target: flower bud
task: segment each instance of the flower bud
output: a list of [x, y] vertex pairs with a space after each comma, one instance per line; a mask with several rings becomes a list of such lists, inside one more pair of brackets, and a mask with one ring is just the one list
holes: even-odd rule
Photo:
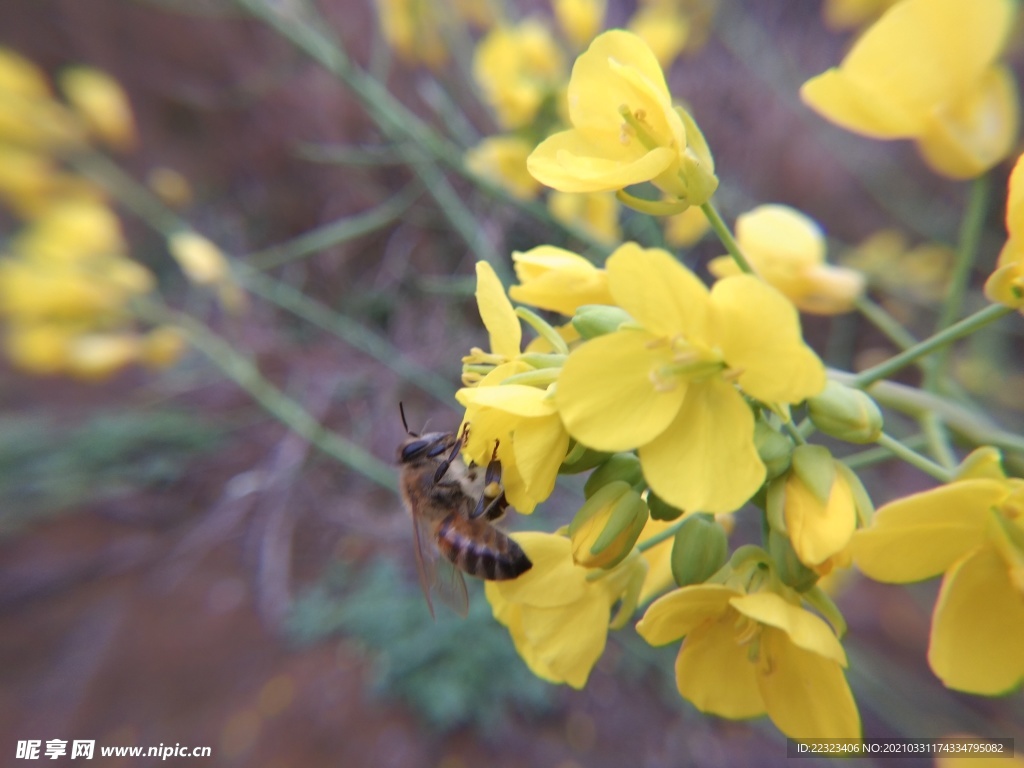
[[589, 499], [604, 486], [614, 482], [622, 481], [631, 486], [639, 484], [643, 478], [640, 462], [635, 454], [623, 452], [611, 455], [604, 463], [597, 467], [585, 483], [584, 489], [585, 497]]
[[641, 496], [625, 481], [615, 481], [602, 487], [585, 502], [569, 525], [569, 534], [572, 541], [573, 560], [576, 564], [591, 568], [610, 568], [620, 563], [632, 550], [648, 519], [647, 507]]
[[662, 521], [670, 521], [678, 519], [685, 511], [669, 504], [652, 492], [648, 494], [647, 501], [651, 517], [654, 519]]
[[793, 448], [792, 441], [765, 422], [759, 419], [755, 425], [754, 440], [756, 449], [767, 470], [767, 479], [770, 480], [783, 474], [790, 466]]
[[586, 305], [578, 308], [571, 322], [573, 326], [584, 340], [589, 340], [616, 331], [623, 323], [631, 321], [632, 317], [621, 308], [603, 305]]
[[671, 555], [671, 569], [676, 582], [680, 587], [703, 583], [720, 569], [728, 560], [728, 544], [726, 531], [714, 520], [714, 515], [699, 513], [691, 516], [684, 520], [676, 534]]
[[853, 443], [865, 443], [874, 442], [881, 435], [883, 427], [883, 416], [872, 398], [864, 392], [830, 380], [821, 394], [808, 399], [808, 413], [813, 424], [825, 434]]
[[789, 538], [784, 534], [775, 530], [771, 530], [768, 539], [768, 549], [772, 562], [779, 577], [785, 584], [800, 592], [804, 592], [812, 588], [817, 582], [819, 577], [817, 573], [803, 564], [795, 551]]

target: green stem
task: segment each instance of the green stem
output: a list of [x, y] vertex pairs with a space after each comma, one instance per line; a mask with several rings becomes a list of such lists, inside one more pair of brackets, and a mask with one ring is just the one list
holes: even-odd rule
[[933, 411], [920, 415], [919, 421], [927, 439], [929, 451], [942, 466], [950, 470], [956, 467], [958, 461], [950, 443], [948, 432], [939, 415]]
[[391, 491], [398, 490], [394, 468], [369, 453], [358, 444], [324, 427], [303, 407], [264, 378], [252, 361], [235, 350], [231, 344], [215, 334], [204, 324], [185, 314], [174, 312], [155, 303], [140, 305], [140, 313], [156, 322], [172, 324], [182, 332], [193, 347], [200, 351], [225, 375], [245, 390], [267, 411], [293, 431], [323, 451], [370, 480]]
[[[936, 413], [948, 428], [973, 445], [991, 445], [1024, 454], [1024, 437], [1003, 430], [989, 418], [943, 396], [894, 382], [880, 381], [864, 389], [881, 405], [911, 416], [919, 420], [928, 413]], [[854, 386], [857, 376], [829, 368], [828, 377], [850, 386]]]
[[862, 295], [855, 300], [855, 306], [866, 319], [870, 322], [901, 350], [909, 349], [918, 343], [917, 339], [911, 334], [881, 306], [865, 295]]
[[648, 550], [670, 538], [674, 537], [687, 519], [686, 515], [684, 515], [672, 525], [665, 529], [640, 542], [636, 545], [636, 549], [642, 553]]
[[851, 384], [859, 388], [864, 388], [873, 383], [888, 376], [936, 350], [940, 349], [956, 340], [968, 335], [1013, 312], [1011, 308], [996, 304], [988, 306], [968, 317], [882, 363], [858, 374]]
[[[854, 470], [871, 466], [892, 459], [893, 455], [890, 449], [876, 446], [841, 458], [840, 459], [849, 469]], [[922, 433], [905, 439], [901, 442], [905, 447], [915, 449], [925, 446], [927, 442], [926, 438]]]
[[[950, 282], [936, 327], [938, 333], [952, 326], [956, 318], [960, 314], [970, 281], [971, 272], [984, 226], [984, 219], [987, 212], [989, 199], [989, 186], [987, 178], [983, 176], [974, 180], [960, 229], [957, 250]], [[949, 350], [944, 350], [936, 356], [926, 370], [924, 380], [924, 388], [933, 391], [937, 388], [946, 365]]]
[[876, 441], [879, 446], [888, 450], [894, 455], [943, 483], [951, 482], [953, 473], [909, 448], [894, 438], [884, 433]]
[[700, 206], [712, 228], [728, 252], [743, 272], [753, 274], [754, 271], [747, 260], [730, 230], [710, 200]]

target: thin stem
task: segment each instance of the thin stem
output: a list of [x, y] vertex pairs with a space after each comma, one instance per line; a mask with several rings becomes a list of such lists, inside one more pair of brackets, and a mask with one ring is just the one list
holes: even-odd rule
[[670, 538], [674, 537], [687, 519], [685, 513], [681, 518], [672, 525], [665, 529], [640, 542], [636, 545], [636, 549], [642, 553], [648, 550]]
[[[878, 446], [839, 458], [847, 467], [854, 470], [867, 467], [893, 459], [893, 453], [887, 448]], [[906, 447], [915, 450], [926, 445], [927, 441], [923, 433], [902, 440], [902, 444]]]
[[[989, 183], [985, 176], [975, 179], [972, 185], [967, 207], [960, 228], [957, 250], [949, 287], [936, 326], [936, 331], [940, 332], [952, 326], [956, 318], [960, 314], [969, 284], [971, 273], [984, 225], [984, 218], [988, 208], [989, 196]], [[924, 388], [934, 391], [938, 385], [942, 374], [945, 369], [948, 352], [944, 349], [931, 363], [925, 371]]]
[[883, 433], [876, 442], [879, 446], [888, 450], [899, 458], [943, 483], [952, 481], [953, 473], [923, 456], [887, 434]]
[[870, 322], [901, 350], [905, 350], [917, 344], [918, 340], [911, 334], [881, 306], [865, 295], [862, 295], [855, 300], [855, 306], [866, 319]]
[[863, 388], [901, 369], [936, 350], [940, 349], [958, 339], [970, 334], [991, 323], [1013, 312], [1011, 308], [996, 304], [988, 306], [968, 317], [882, 363], [858, 374], [851, 385]]
[[919, 422], [927, 439], [929, 451], [941, 465], [948, 469], [954, 469], [958, 462], [949, 440], [948, 433], [939, 415], [933, 411], [920, 415]]
[[743, 272], [752, 274], [754, 271], [743, 253], [730, 230], [710, 200], [700, 206], [712, 228], [728, 252]]
[[252, 361], [235, 350], [231, 344], [215, 334], [204, 324], [185, 314], [174, 312], [153, 302], [140, 305], [140, 314], [158, 322], [172, 324], [182, 332], [193, 347], [200, 351], [225, 375], [245, 390], [268, 412], [301, 437], [368, 479], [389, 490], [397, 491], [397, 484], [394, 469], [363, 449], [360, 445], [322, 426], [301, 404], [289, 397], [264, 378]]

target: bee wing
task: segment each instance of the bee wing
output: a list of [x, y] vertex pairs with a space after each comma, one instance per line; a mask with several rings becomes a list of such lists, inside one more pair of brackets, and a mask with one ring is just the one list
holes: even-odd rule
[[436, 618], [432, 600], [432, 592], [443, 603], [464, 618], [468, 612], [468, 594], [464, 579], [461, 573], [451, 562], [444, 558], [432, 540], [433, 535], [427, 524], [418, 518], [414, 521], [416, 563], [420, 584], [432, 618]]

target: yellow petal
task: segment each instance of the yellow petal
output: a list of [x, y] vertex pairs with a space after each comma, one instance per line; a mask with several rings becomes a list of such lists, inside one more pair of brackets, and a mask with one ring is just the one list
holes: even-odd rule
[[750, 274], [720, 279], [711, 291], [712, 320], [708, 331], [714, 335], [730, 368], [740, 372], [737, 381], [746, 393], [763, 401], [779, 403], [797, 403], [820, 392], [824, 388], [826, 380], [824, 367], [819, 358], [803, 341], [798, 314], [792, 305], [777, 291]]
[[539, 662], [539, 667], [550, 675], [539, 675], [555, 683], [564, 682], [577, 689], [583, 688], [592, 669], [604, 651], [610, 617], [610, 606], [607, 601], [595, 600], [581, 600], [570, 607], [542, 608], [529, 605], [522, 608], [522, 621], [525, 640], [533, 648], [531, 656]]
[[731, 512], [747, 502], [764, 481], [766, 470], [756, 451], [753, 438], [754, 419], [748, 405], [732, 385], [719, 379], [690, 383], [684, 402], [671, 426], [638, 451], [644, 475], [653, 492], [670, 504], [684, 510], [718, 513]]
[[996, 480], [978, 479], [958, 482], [906, 497], [886, 505], [876, 512], [871, 527], [857, 531], [851, 541], [851, 553], [858, 568], [871, 578], [879, 581], [901, 583], [931, 578], [948, 569], [958, 559], [984, 542], [989, 509], [1007, 495], [1005, 484]]
[[83, 119], [93, 133], [109, 145], [118, 149], [130, 149], [135, 143], [135, 126], [128, 98], [118, 82], [106, 73], [90, 67], [78, 66], [64, 71], [60, 77], [60, 85], [69, 102]]
[[737, 642], [735, 628], [730, 618], [736, 616], [730, 612], [717, 621], [708, 624], [687, 637], [676, 660], [675, 670], [677, 687], [681, 695], [695, 705], [700, 711], [734, 719], [748, 718], [764, 714], [766, 707], [758, 685], [755, 665], [750, 662], [748, 646]]
[[606, 143], [596, 144], [573, 128], [550, 136], [531, 153], [527, 161], [528, 171], [541, 183], [560, 191], [578, 193], [617, 190], [652, 179], [660, 174], [678, 158], [678, 153], [667, 147], [657, 147], [649, 151], [640, 151]]
[[569, 436], [556, 414], [549, 417], [524, 419], [518, 424], [513, 436], [513, 447], [516, 459], [516, 464], [531, 497], [538, 503], [546, 499], [553, 491], [560, 466], [568, 450]]
[[928, 657], [932, 669], [947, 687], [984, 695], [999, 695], [1019, 686], [1024, 678], [1024, 594], [1010, 582], [1007, 563], [989, 546], [984, 546], [965, 556], [946, 575], [935, 607]]
[[730, 605], [738, 612], [762, 624], [779, 629], [787, 635], [787, 641], [803, 649], [842, 666], [846, 666], [846, 655], [836, 635], [824, 620], [804, 609], [787, 601], [779, 595], [771, 592], [758, 593], [734, 596], [730, 601]]
[[858, 711], [842, 669], [836, 661], [793, 644], [785, 632], [767, 627], [761, 634], [761, 652], [768, 660], [766, 667], [761, 669], [757, 680], [769, 715], [775, 725], [788, 737], [811, 739], [853, 739], [861, 737], [861, 725]]
[[637, 631], [650, 645], [659, 646], [676, 641], [710, 621], [714, 621], [728, 609], [729, 600], [740, 594], [735, 590], [724, 585], [702, 584], [676, 589], [653, 602], [635, 627]]
[[571, 316], [579, 306], [590, 304], [612, 304], [612, 299], [608, 287], [607, 273], [579, 255], [554, 246], [542, 245], [525, 252], [513, 252], [513, 259], [517, 276], [521, 284], [510, 288], [509, 295], [516, 301]]
[[549, 416], [556, 412], [554, 400], [548, 397], [546, 391], [535, 387], [520, 385], [507, 384], [507, 385], [465, 388], [457, 391], [456, 398], [460, 404], [467, 406], [471, 404], [495, 408], [520, 417], [527, 418]]
[[570, 539], [566, 537], [536, 532], [521, 532], [512, 536], [523, 549], [533, 564], [532, 568], [520, 577], [511, 581], [494, 582], [494, 589], [504, 600], [540, 607], [556, 607], [566, 605], [582, 598], [589, 584], [586, 580], [587, 569], [575, 565], [572, 558]]
[[1019, 124], [1019, 105], [1016, 85], [1009, 69], [1005, 66], [993, 66], [986, 71], [972, 88], [959, 99], [937, 113], [917, 141], [918, 148], [925, 160], [937, 172], [955, 179], [965, 179], [979, 176], [1001, 161], [1010, 153], [1017, 136]]
[[801, 90], [801, 96], [806, 103], [828, 119], [850, 130], [879, 138], [910, 137], [922, 132], [935, 108], [965, 93], [1000, 53], [1010, 30], [1015, 8], [1011, 0], [979, 0], [966, 4], [959, 0], [905, 0], [892, 8], [858, 40], [840, 66], [806, 82]]
[[651, 367], [669, 363], [667, 348], [663, 346], [651, 350], [652, 337], [643, 331], [623, 330], [593, 339], [574, 350], [569, 356], [558, 379], [555, 396], [559, 411], [569, 433], [587, 446], [608, 451], [630, 450], [651, 440], [668, 427], [676, 416], [686, 392], [685, 383], [664, 391], [656, 389], [650, 378]]
[[644, 329], [655, 335], [670, 338], [682, 333], [691, 338], [704, 339], [707, 320], [708, 290], [698, 278], [666, 251], [656, 248], [642, 248], [635, 243], [630, 242], [622, 245], [606, 261], [610, 290], [617, 304], [631, 314]]
[[1024, 153], [1017, 160], [1010, 175], [1008, 183], [1007, 203], [1005, 220], [1008, 233], [1012, 236], [1016, 234], [1024, 235]]
[[476, 264], [477, 285], [476, 298], [481, 318], [489, 334], [491, 351], [508, 359], [516, 358], [520, 352], [522, 331], [520, 323], [499, 279], [491, 266], [485, 262], [481, 261]]

